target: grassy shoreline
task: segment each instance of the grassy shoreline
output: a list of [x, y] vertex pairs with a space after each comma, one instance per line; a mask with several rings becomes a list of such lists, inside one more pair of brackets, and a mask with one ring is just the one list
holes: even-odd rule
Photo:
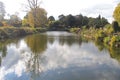
[[78, 35], [87, 39], [93, 40], [95, 42], [99, 42], [105, 45], [106, 46], [108, 46], [112, 48], [120, 48], [120, 32], [114, 33], [112, 29], [112, 28], [97, 29], [93, 28], [87, 29], [83, 29], [79, 30], [79, 28], [73, 28], [69, 30], [71, 31], [69, 32], [72, 32], [78, 34]]
[[47, 29], [37, 28], [21, 27], [19, 28], [13, 27], [0, 27], [0, 40], [2, 40], [6, 39], [19, 37], [23, 36], [37, 33], [41, 32], [45, 32], [46, 30]]

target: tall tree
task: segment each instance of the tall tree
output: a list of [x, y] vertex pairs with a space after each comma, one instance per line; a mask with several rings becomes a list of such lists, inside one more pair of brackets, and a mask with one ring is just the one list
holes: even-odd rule
[[[43, 8], [39, 8], [39, 7], [35, 9], [32, 9], [28, 14], [28, 21], [29, 25], [36, 28], [37, 27], [44, 27], [47, 22], [47, 13]], [[35, 15], [33, 14], [35, 11]]]
[[37, 27], [41, 27], [45, 25], [47, 21], [47, 12], [45, 11], [46, 10], [40, 7], [41, 1], [39, 0], [27, 0], [28, 2], [28, 3], [30, 10], [28, 14], [28, 18], [30, 25], [30, 26]]
[[113, 16], [115, 20], [116, 21], [119, 23], [120, 26], [120, 2], [116, 7], [113, 13]]
[[70, 14], [67, 16], [66, 17], [66, 21], [65, 21], [67, 25], [67, 26], [72, 27], [75, 25], [75, 17]]
[[3, 2], [0, 2], [0, 20], [1, 22], [4, 18], [6, 11], [5, 12], [5, 7]]

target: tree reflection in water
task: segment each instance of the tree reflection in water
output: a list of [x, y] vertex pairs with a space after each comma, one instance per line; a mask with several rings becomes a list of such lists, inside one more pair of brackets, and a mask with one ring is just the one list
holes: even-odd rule
[[66, 44], [70, 46], [71, 45], [76, 43], [77, 44], [81, 45], [82, 41], [77, 38], [78, 39], [73, 39], [76, 37], [72, 36], [66, 36], [66, 37], [62, 35], [58, 36], [54, 36], [54, 34], [51, 36], [46, 35], [48, 34], [35, 34], [37, 35], [27, 36], [25, 39], [25, 41], [27, 45], [30, 49], [32, 53], [31, 53], [29, 61], [26, 62], [27, 67], [27, 71], [31, 71], [32, 73], [31, 77], [36, 77], [34, 76], [40, 75], [38, 74], [42, 71], [42, 67], [41, 64], [44, 64], [46, 60], [45, 55], [44, 57], [42, 56], [44, 52], [45, 50], [46, 52], [47, 46], [48, 44], [52, 45], [55, 41], [59, 41], [57, 42], [62, 45]]
[[37, 73], [41, 72], [42, 69], [41, 69], [40, 65], [41, 61], [41, 57], [42, 53], [46, 50], [47, 46], [47, 35], [42, 35], [36, 34], [38, 35], [27, 36], [25, 39], [25, 41], [28, 46], [32, 52], [32, 53], [28, 62], [27, 63], [27, 67], [28, 71], [32, 71], [33, 73], [34, 75], [34, 73], [39, 74]]
[[97, 41], [95, 43], [96, 47], [98, 47], [99, 51], [101, 51], [105, 50], [109, 51], [111, 58], [113, 58], [120, 62], [120, 48], [115, 48], [108, 46], [107, 45]]
[[[48, 73], [49, 74], [49, 71], [53, 71], [50, 74], [50, 75], [53, 74], [53, 77], [57, 78], [57, 76], [55, 76], [57, 73], [54, 73], [55, 69], [57, 71], [61, 70], [62, 75], [59, 74], [59, 71], [58, 74], [58, 75], [60, 75], [59, 80], [60, 79], [62, 78], [60, 77], [65, 74], [71, 75], [72, 72], [72, 76], [73, 75], [77, 73], [78, 75], [79, 76], [85, 73], [86, 73], [84, 77], [88, 77], [87, 75], [86, 68], [86, 66], [88, 70], [90, 69], [89, 74], [96, 77], [97, 75], [97, 79], [101, 79], [102, 78], [98, 75], [104, 74], [102, 75], [107, 74], [111, 71], [110, 77], [109, 74], [108, 77], [111, 78], [111, 75], [116, 75], [117, 73], [119, 78], [119, 72], [117, 72], [114, 74], [112, 72], [113, 66], [116, 71], [116, 66], [120, 66], [113, 62], [117, 60], [119, 61], [120, 61], [120, 50], [118, 49], [110, 48], [106, 48], [103, 43], [96, 42], [94, 45], [93, 42], [89, 42], [88, 40], [82, 39], [75, 36], [64, 34], [66, 35], [62, 35], [60, 31], [58, 35], [58, 33], [52, 33], [51, 35], [45, 34], [47, 33], [31, 35], [24, 38], [24, 41], [23, 39], [17, 42], [17, 40], [8, 41], [2, 42], [0, 42], [0, 66], [2, 62], [6, 65], [5, 66], [2, 64], [3, 67], [7, 66], [11, 66], [9, 67], [12, 71], [13, 72], [9, 72], [9, 70], [3, 70], [3, 72], [7, 73], [2, 75], [5, 76], [6, 79], [12, 80], [21, 80], [20, 78], [24, 79], [25, 80], [43, 80], [44, 74], [46, 77], [46, 73]], [[86, 70], [82, 71], [81, 70], [83, 66], [85, 69]], [[46, 80], [49, 80], [49, 78], [47, 75]], [[111, 56], [112, 58], [117, 59], [115, 60], [111, 59], [110, 57]], [[68, 73], [64, 73], [64, 71], [67, 71], [68, 69]], [[94, 67], [99, 67], [95, 70], [94, 68], [93, 70]], [[96, 45], [98, 48], [98, 49], [94, 46]], [[108, 51], [105, 53], [104, 55], [104, 51]], [[5, 57], [9, 59], [7, 59], [5, 61]], [[76, 79], [76, 76], [72, 78]], [[103, 53], [103, 54], [98, 55], [100, 54], [98, 53]], [[8, 62], [7, 64], [3, 62]], [[109, 72], [108, 73], [106, 72], [105, 71], [105, 70]], [[112, 64], [116, 64], [115, 66]], [[110, 56], [109, 57], [109, 54], [110, 52]], [[13, 59], [13, 60], [10, 59], [14, 58]], [[90, 72], [93, 71], [92, 73]], [[71, 79], [70, 77], [69, 80]], [[13, 53], [12, 51], [13, 49]], [[104, 56], [104, 60], [103, 58]], [[20, 73], [20, 77], [19, 75]], [[17, 74], [17, 78], [16, 76]]]
[[74, 44], [78, 44], [81, 45], [82, 43], [82, 42], [81, 38], [79, 38], [75, 36], [66, 36], [68, 37], [63, 36], [59, 36], [59, 43], [62, 45], [66, 44], [70, 46]]
[[119, 61], [120, 64], [120, 49], [114, 48], [109, 48], [110, 56], [115, 59]]

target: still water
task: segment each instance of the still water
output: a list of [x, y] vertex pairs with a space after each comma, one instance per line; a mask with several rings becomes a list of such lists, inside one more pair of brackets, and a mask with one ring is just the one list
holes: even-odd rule
[[104, 48], [101, 44], [99, 46], [98, 44], [91, 41], [83, 40], [79, 37], [73, 34], [65, 32], [48, 32], [44, 33], [27, 36], [23, 38], [11, 40], [1, 41], [0, 44], [0, 80], [120, 80], [120, 50], [114, 50], [110, 49], [108, 50]]

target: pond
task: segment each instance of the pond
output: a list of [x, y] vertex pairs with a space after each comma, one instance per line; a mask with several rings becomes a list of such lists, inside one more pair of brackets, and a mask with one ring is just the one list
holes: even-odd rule
[[53, 31], [55, 32], [49, 32], [32, 35], [27, 36], [23, 38], [11, 40], [1, 41], [0, 44], [0, 80], [120, 80], [120, 50], [115, 50], [111, 49], [109, 50], [105, 48], [100, 44], [100, 45], [91, 41], [88, 41], [81, 38], [74, 34], [66, 32], [57, 32]]

